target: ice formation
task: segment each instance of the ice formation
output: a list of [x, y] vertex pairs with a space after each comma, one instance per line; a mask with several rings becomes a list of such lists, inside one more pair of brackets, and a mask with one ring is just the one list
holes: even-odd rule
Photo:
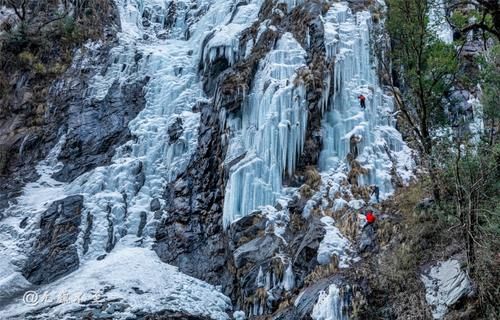
[[[164, 29], [170, 2], [155, 0], [130, 1], [118, 0], [117, 5], [120, 15], [122, 29], [118, 36], [118, 43], [111, 51], [110, 65], [93, 79], [91, 88], [85, 93], [89, 98], [99, 100], [104, 98], [114, 82], [122, 84], [149, 77], [149, 81], [144, 88], [146, 101], [144, 109], [129, 124], [129, 129], [134, 138], [117, 149], [110, 165], [99, 167], [77, 178], [69, 184], [58, 183], [50, 178], [51, 174], [58, 170], [55, 159], [62, 144], [56, 146], [47, 159], [37, 169], [41, 175], [39, 181], [25, 186], [22, 197], [6, 211], [7, 218], [2, 220], [0, 226], [2, 241], [0, 254], [11, 259], [0, 259], [1, 289], [22, 291], [14, 286], [12, 279], [20, 277], [16, 265], [18, 261], [23, 259], [36, 231], [36, 219], [30, 219], [30, 225], [23, 230], [19, 228], [20, 221], [26, 216], [38, 217], [52, 201], [74, 194], [84, 195], [83, 221], [77, 244], [81, 267], [69, 276], [76, 281], [85, 278], [89, 268], [99, 267], [104, 279], [114, 272], [109, 261], [118, 249], [125, 254], [138, 251], [136, 247], [149, 248], [152, 243], [156, 222], [150, 209], [151, 200], [161, 198], [164, 186], [185, 168], [197, 144], [199, 114], [191, 111], [195, 104], [206, 99], [198, 75], [198, 68], [203, 50], [202, 45], [208, 30], [216, 28], [222, 29], [231, 19], [233, 11], [230, 1], [201, 1], [193, 8], [190, 1], [175, 1], [176, 12], [169, 29]], [[155, 266], [160, 263], [153, 253], [141, 256], [146, 267], [154, 265], [160, 276], [189, 279], [167, 265]], [[189, 297], [198, 295], [196, 285], [189, 289], [189, 280], [185, 281], [186, 290], [177, 292], [181, 301], [184, 296], [185, 304], [182, 310], [196, 314], [199, 303]], [[170, 124], [178, 118], [182, 119], [183, 134], [174, 142], [169, 141], [167, 131]], [[212, 287], [203, 294], [205, 300], [211, 300], [214, 306], [227, 305], [227, 300]], [[236, 15], [234, 22], [243, 23], [242, 19], [255, 19], [254, 14], [245, 18], [245, 13], [256, 11], [254, 3], [237, 6], [242, 16]], [[147, 219], [142, 238], [137, 236], [141, 218], [145, 215]], [[84, 231], [89, 228], [90, 245], [87, 250], [84, 245]], [[116, 290], [116, 294], [132, 300], [135, 298], [127, 292]], [[95, 262], [95, 258], [106, 256], [103, 262]], [[211, 314], [209, 307], [202, 314]], [[86, 221], [92, 221], [92, 225], [86, 225]], [[157, 292], [155, 299], [162, 294]]]
[[[392, 193], [391, 170], [395, 164], [398, 173], [407, 183], [412, 177], [411, 169], [414, 167], [410, 149], [404, 144], [400, 133], [395, 129], [394, 109], [392, 97], [385, 94], [380, 86], [375, 70], [375, 62], [370, 49], [370, 26], [371, 16], [369, 12], [365, 11], [353, 14], [345, 3], [332, 4], [325, 18], [325, 44], [328, 58], [333, 59], [335, 63], [332, 87], [333, 95], [323, 120], [324, 135], [323, 142], [324, 147], [320, 157], [320, 167], [324, 172], [331, 171], [338, 172], [346, 162], [347, 155], [352, 152], [350, 148], [350, 140], [353, 135], [359, 140], [357, 146], [359, 155], [356, 159], [362, 167], [368, 170], [367, 174], [361, 175], [358, 184], [363, 185], [376, 185], [380, 188], [381, 200]], [[358, 97], [361, 93], [367, 98], [366, 110], [361, 109]]]
[[335, 221], [330, 217], [326, 216], [320, 219], [325, 224], [326, 233], [323, 239], [320, 244], [317, 255], [317, 259], [320, 264], [325, 265], [330, 263], [333, 255], [336, 255], [339, 259], [339, 267], [342, 268], [348, 267], [348, 263], [351, 258], [350, 254], [351, 249], [350, 247], [351, 245], [348, 239], [343, 236], [339, 229], [334, 226]]
[[349, 306], [349, 301], [347, 301], [345, 296], [341, 292], [340, 288], [335, 284], [329, 285], [328, 291], [322, 291], [319, 296], [318, 301], [314, 307], [311, 315], [312, 319], [317, 320], [348, 320], [349, 318], [346, 310]]
[[230, 116], [226, 123], [231, 136], [225, 163], [229, 163], [240, 156], [245, 156], [230, 168], [230, 176], [226, 186], [226, 190], [224, 202], [224, 226], [227, 227], [231, 222], [248, 214], [261, 206], [273, 204], [282, 192], [282, 178], [284, 174], [290, 174], [294, 171], [297, 159], [302, 151], [307, 123], [307, 114], [305, 100], [306, 95], [304, 86], [295, 84], [296, 72], [301, 67], [305, 67], [305, 51], [295, 39], [291, 33], [285, 33], [278, 41], [275, 49], [269, 52], [265, 58], [261, 61], [250, 91], [242, 107], [241, 116]]
[[429, 28], [436, 34], [439, 39], [448, 44], [453, 43], [453, 31], [451, 27], [446, 18], [446, 6], [444, 0], [430, 0], [428, 2], [430, 6], [428, 14], [429, 18]]
[[[77, 271], [40, 289], [81, 291], [84, 297], [108, 285], [116, 287], [107, 293], [109, 297], [126, 300], [130, 307], [115, 316], [125, 318], [146, 300], [151, 301], [144, 310], [154, 312], [160, 307], [223, 319], [228, 317], [224, 312], [230, 301], [213, 287], [182, 274], [173, 267], [162, 263], [150, 248], [157, 223], [150, 209], [151, 200], [162, 198], [163, 186], [184, 170], [197, 145], [199, 114], [192, 111], [195, 104], [206, 100], [198, 76], [198, 67], [223, 56], [231, 66], [251, 51], [253, 43], [239, 44], [238, 36], [256, 20], [262, 0], [237, 3], [221, 0], [175, 1], [175, 16], [167, 22], [170, 2], [159, 0], [117, 1], [122, 26], [117, 45], [111, 51], [111, 64], [93, 79], [91, 88], [85, 93], [90, 99], [102, 100], [116, 81], [120, 84], [150, 78], [145, 88], [146, 106], [128, 125], [133, 139], [117, 149], [111, 164], [86, 173], [66, 185], [50, 178], [60, 167], [57, 156], [64, 142], [64, 134], [47, 158], [37, 168], [41, 179], [26, 186], [21, 197], [9, 208], [0, 224], [0, 254], [11, 259], [0, 259], [0, 293], [15, 294], [31, 286], [20, 274], [16, 266], [24, 257], [36, 231], [36, 218], [24, 230], [18, 226], [25, 216], [38, 217], [55, 200], [76, 194], [84, 195], [83, 222], [77, 244], [81, 266]], [[378, 184], [382, 200], [392, 192], [391, 173], [393, 169], [407, 182], [411, 177], [411, 154], [394, 127], [392, 98], [384, 94], [378, 83], [369, 46], [370, 13], [366, 12], [352, 13], [346, 3], [333, 3], [324, 18], [326, 58], [336, 63], [332, 76], [324, 80], [329, 85], [323, 94], [323, 148], [320, 158], [323, 185], [318, 195], [311, 200], [303, 214], [307, 216], [315, 208], [324, 206], [321, 199], [325, 196], [335, 201], [336, 210], [346, 206], [357, 208], [364, 204], [358, 200], [333, 199], [335, 192], [340, 190], [350, 168], [346, 160], [351, 136], [360, 136], [358, 162], [369, 172], [360, 178], [361, 185]], [[261, 61], [240, 113], [231, 115], [226, 122], [229, 142], [225, 163], [230, 172], [226, 186], [223, 213], [224, 227], [257, 209], [265, 210], [276, 236], [282, 238], [289, 219], [286, 210], [270, 209], [288, 191], [282, 186], [283, 176], [292, 174], [303, 148], [308, 119], [305, 88], [298, 77], [298, 70], [306, 67], [306, 52], [291, 33], [284, 33]], [[333, 218], [323, 217], [327, 232], [318, 252], [318, 260], [326, 262], [336, 253], [343, 268], [350, 261], [349, 242], [334, 225]], [[313, 311], [314, 319], [346, 319], [338, 287], [333, 285], [320, 298]], [[290, 292], [296, 285], [292, 264], [284, 259], [285, 271], [282, 279], [267, 271], [259, 270], [258, 285], [268, 289], [278, 285]], [[167, 140], [167, 130], [178, 118], [182, 119], [182, 134], [174, 143]], [[66, 308], [78, 308], [78, 303], [55, 307], [52, 316], [60, 317]], [[367, 96], [367, 109], [361, 110], [356, 97], [360, 94]], [[15, 300], [8, 310], [13, 315], [24, 311]], [[134, 283], [148, 295], [139, 297], [129, 285]], [[142, 237], [137, 236], [142, 216], [147, 218]], [[302, 0], [285, 0], [289, 11]], [[89, 229], [90, 247], [85, 248], [84, 232]], [[254, 314], [262, 314], [262, 306], [255, 304]], [[257, 39], [267, 26], [264, 21], [258, 31]], [[163, 287], [157, 285], [165, 282], [170, 285]], [[162, 27], [171, 24], [167, 31]]]
[[30, 305], [22, 302], [22, 296], [2, 310], [2, 318], [9, 319], [44, 308], [49, 308], [46, 316], [52, 319], [60, 319], [69, 313], [81, 311], [82, 305], [104, 301], [111, 301], [103, 311], [112, 315], [113, 319], [123, 319], [133, 317], [134, 311], [148, 312], [152, 313], [164, 310], [187, 312], [192, 315], [207, 316], [213, 319], [230, 319], [226, 312], [231, 303], [230, 299], [217, 291], [213, 286], [179, 272], [177, 268], [161, 262], [155, 252], [147, 248], [131, 247], [120, 245], [109, 254], [107, 258], [100, 261], [88, 261], [82, 264], [78, 271], [35, 291], [38, 295], [39, 303], [35, 305]]

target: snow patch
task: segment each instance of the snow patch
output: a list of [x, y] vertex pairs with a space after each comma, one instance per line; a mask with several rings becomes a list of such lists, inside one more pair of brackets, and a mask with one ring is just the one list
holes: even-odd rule
[[421, 279], [425, 285], [426, 291], [426, 301], [431, 306], [432, 314], [434, 319], [442, 319], [446, 314], [449, 307], [456, 303], [459, 299], [472, 292], [472, 287], [468, 276], [461, 268], [459, 261], [452, 259], [443, 262], [439, 262], [421, 275]]
[[213, 286], [179, 272], [177, 268], [164, 263], [159, 258], [154, 251], [147, 248], [141, 248], [119, 247], [114, 250], [104, 259], [100, 261], [88, 261], [82, 265], [79, 270], [43, 288], [43, 293], [47, 292], [49, 298], [64, 293], [76, 299], [59, 304], [50, 305], [41, 300], [37, 306], [30, 306], [24, 303], [20, 298], [3, 310], [3, 315], [8, 318], [17, 316], [51, 306], [46, 311], [48, 316], [54, 319], [67, 319], [74, 317], [68, 313], [81, 311], [89, 301], [95, 303], [111, 301], [127, 306], [122, 311], [110, 312], [114, 319], [128, 319], [137, 311], [149, 313], [159, 312], [163, 310], [180, 311], [193, 315], [207, 316], [216, 319], [229, 319], [227, 312], [231, 307], [230, 299], [221, 293]]

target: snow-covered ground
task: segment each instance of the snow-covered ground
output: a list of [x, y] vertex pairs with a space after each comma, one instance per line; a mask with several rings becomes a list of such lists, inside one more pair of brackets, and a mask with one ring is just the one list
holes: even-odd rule
[[101, 311], [114, 319], [133, 319], [136, 312], [147, 313], [159, 312], [164, 310], [184, 312], [193, 315], [207, 316], [213, 319], [229, 319], [227, 312], [231, 305], [231, 301], [214, 287], [200, 280], [188, 276], [178, 271], [177, 268], [161, 262], [155, 252], [147, 248], [130, 247], [119, 245], [104, 259], [100, 261], [86, 261], [81, 265], [79, 270], [50, 284], [40, 288], [33, 289], [17, 299], [1, 312], [2, 319], [22, 318], [28, 311], [35, 314], [36, 310], [45, 309], [43, 313], [52, 319], [68, 319], [72, 317], [70, 313], [80, 312], [91, 309], [92, 304], [98, 304], [102, 302], [109, 302], [107, 308]]

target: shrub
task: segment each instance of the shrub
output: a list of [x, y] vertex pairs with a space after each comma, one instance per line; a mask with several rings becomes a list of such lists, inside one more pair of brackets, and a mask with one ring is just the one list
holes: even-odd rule
[[19, 54], [18, 55], [19, 62], [24, 65], [32, 66], [36, 59], [36, 58], [33, 53], [32, 53], [28, 51], [24, 51]]
[[38, 74], [44, 74], [46, 73], [46, 69], [45, 65], [39, 62], [38, 62], [34, 64], [33, 67], [34, 72]]

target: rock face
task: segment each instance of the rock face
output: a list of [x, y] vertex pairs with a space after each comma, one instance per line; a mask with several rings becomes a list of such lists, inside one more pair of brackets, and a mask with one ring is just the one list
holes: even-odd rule
[[94, 101], [82, 100], [77, 96], [69, 102], [67, 128], [70, 128], [66, 138], [66, 142], [58, 158], [64, 163], [64, 167], [54, 175], [55, 179], [62, 181], [70, 181], [82, 174], [98, 166], [106, 164], [114, 154], [115, 147], [122, 144], [131, 138], [127, 125], [143, 108], [145, 103], [143, 87], [150, 79], [146, 77], [140, 81], [130, 83], [120, 86], [118, 81], [115, 81], [102, 101]]
[[[103, 67], [120, 25], [118, 17], [118, 11], [113, 1], [104, 1], [101, 5], [102, 25], [96, 26], [95, 33], [102, 33], [102, 45], [90, 48], [85, 47], [72, 50], [74, 54], [72, 63], [66, 71], [56, 79], [51, 76], [41, 76], [25, 68], [8, 73], [10, 92], [0, 94], [0, 209], [5, 208], [10, 200], [18, 196], [23, 185], [38, 178], [35, 168], [36, 163], [46, 157], [50, 150], [57, 142], [58, 137], [63, 133], [62, 129], [68, 118], [68, 112], [69, 101], [81, 101], [88, 87], [89, 81]], [[61, 55], [61, 47], [57, 44], [53, 44], [53, 55]], [[35, 5], [36, 1], [30, 1], [30, 6]]]
[[36, 285], [49, 283], [62, 276], [70, 273], [77, 269], [79, 264], [79, 260], [76, 247], [74, 244], [80, 231], [81, 213], [83, 202], [83, 196], [75, 195], [55, 202], [42, 214], [40, 224], [40, 233], [37, 237], [33, 246], [31, 254], [22, 271], [23, 275], [31, 282]]
[[[192, 23], [210, 10], [204, 4], [164, 3], [151, 0], [124, 4], [125, 22], [139, 29], [125, 35], [128, 42], [122, 48], [130, 61], [122, 66], [120, 58], [109, 60], [109, 47], [104, 46], [77, 58], [65, 77], [54, 84], [50, 92], [51, 105], [44, 119], [50, 126], [20, 133], [6, 143], [0, 140], [0, 171], [21, 179], [14, 184], [0, 178], [0, 206], [18, 195], [24, 172], [30, 181], [35, 177], [31, 164], [43, 156], [59, 136], [66, 135], [59, 158], [64, 167], [53, 176], [64, 183], [64, 191], [85, 194], [85, 217], [81, 217], [84, 196], [76, 195], [56, 201], [41, 215], [40, 229], [21, 273], [34, 285], [48, 284], [76, 270], [67, 281], [49, 284], [61, 288], [101, 290], [106, 296], [98, 302], [87, 300], [68, 311], [64, 305], [50, 306], [27, 314], [27, 318], [51, 317], [58, 312], [78, 318], [111, 319], [119, 314], [144, 319], [226, 319], [233, 310], [235, 319], [345, 319], [353, 313], [355, 282], [347, 276], [356, 271], [359, 256], [376, 258], [383, 245], [378, 227], [361, 227], [361, 210], [369, 201], [368, 179], [365, 170], [358, 175], [367, 179], [350, 183], [342, 171], [345, 155], [338, 157], [333, 173], [316, 171], [326, 137], [322, 121], [328, 108], [334, 110], [347, 107], [347, 101], [334, 102], [334, 96], [343, 85], [344, 73], [335, 74], [334, 62], [342, 62], [335, 54], [359, 51], [332, 45], [340, 42], [340, 21], [348, 16], [352, 20], [345, 29], [356, 30], [360, 22], [369, 23], [371, 15], [352, 15], [347, 3], [312, 1], [283, 2], [270, 0], [241, 2], [228, 9], [226, 1], [214, 1], [216, 11], [227, 11], [229, 20], [217, 22], [218, 17], [210, 16], [210, 28], [233, 28], [226, 21], [239, 21], [238, 6], [259, 14], [239, 33], [217, 38], [216, 30], [207, 36], [205, 19], [199, 27]], [[280, 101], [280, 109], [289, 110], [281, 99], [301, 99], [300, 113], [307, 116], [305, 132], [297, 143], [302, 147], [290, 152], [294, 167], [280, 172], [278, 204], [260, 205], [226, 224], [223, 220], [224, 201], [231, 170], [252, 151], [244, 150], [231, 159], [230, 140], [236, 135], [226, 123], [243, 117], [248, 91], [266, 65], [266, 55], [287, 56], [287, 48], [277, 50], [279, 41], [289, 37], [302, 53], [300, 66], [290, 71], [295, 77], [280, 77], [276, 83], [269, 81], [263, 87], [303, 87], [305, 94], [299, 97], [270, 95], [268, 100]], [[422, 279], [429, 289], [429, 300], [439, 316], [471, 290], [468, 278], [451, 262], [428, 269]], [[115, 72], [106, 73], [112, 65], [122, 76], [103, 85], [108, 93], [97, 98], [90, 82], [96, 74], [108, 74], [112, 80]], [[207, 52], [195, 52], [180, 42], [191, 37], [200, 40], [203, 50], [213, 38], [224, 44]], [[128, 130], [128, 123], [138, 115], [163, 124], [145, 124], [148, 130]], [[302, 124], [281, 120], [273, 118], [270, 134]], [[351, 118], [376, 123], [381, 112], [372, 106], [369, 119], [364, 110]], [[221, 301], [220, 316], [196, 312], [202, 304], [213, 305]], [[179, 108], [181, 113], [139, 112], [153, 105], [158, 109]], [[334, 20], [325, 23], [326, 13], [337, 5], [340, 10]], [[186, 274], [202, 280], [203, 290], [184, 278]], [[354, 10], [364, 8], [369, 1], [348, 1]], [[0, 137], [5, 136], [14, 119], [0, 125]], [[194, 74], [188, 85], [177, 81], [185, 72]], [[175, 153], [182, 155], [182, 163], [165, 160]], [[332, 132], [340, 146], [350, 138]], [[89, 170], [109, 164], [113, 158], [112, 164], [74, 181]], [[182, 169], [162, 178], [169, 165]], [[277, 149], [287, 141], [278, 141], [263, 150]], [[18, 221], [21, 229], [29, 229], [28, 218]], [[115, 154], [115, 148], [127, 141], [134, 142], [136, 146], [125, 145]], [[177, 148], [156, 147], [159, 140]], [[201, 74], [203, 89], [190, 85], [198, 81]], [[149, 311], [146, 301], [162, 308]], [[175, 276], [178, 280], [170, 290], [165, 289]], [[197, 63], [194, 69], [186, 70], [192, 58]], [[157, 64], [153, 58], [161, 58], [161, 67], [151, 71]], [[179, 105], [169, 106], [179, 92]], [[354, 157], [362, 155], [364, 139]], [[204, 281], [221, 287], [224, 294]], [[208, 299], [211, 293], [217, 293], [217, 300]], [[249, 171], [250, 180], [260, 178]], [[152, 152], [137, 152], [138, 146]], [[178, 309], [184, 301], [190, 308]], [[191, 34], [196, 27], [202, 36]], [[76, 246], [82, 236], [81, 252]], [[147, 56], [150, 49], [159, 55]], [[229, 45], [222, 42], [234, 36]], [[202, 56], [200, 64], [193, 57]], [[171, 36], [182, 31], [182, 37]], [[99, 240], [104, 245], [96, 249]], [[91, 179], [95, 172], [99, 179]], [[271, 175], [263, 170], [262, 176]]]
[[177, 180], [167, 186], [164, 198], [166, 205], [164, 216], [156, 232], [156, 239], [155, 250], [163, 261], [178, 266], [181, 271], [187, 274], [201, 279], [213, 284], [223, 284], [227, 289], [231, 287], [231, 279], [225, 268], [227, 256], [222, 227], [222, 176], [219, 175], [223, 150], [220, 143], [219, 118], [210, 105], [200, 105], [202, 122], [199, 131], [200, 137], [197, 151], [188, 168]]

